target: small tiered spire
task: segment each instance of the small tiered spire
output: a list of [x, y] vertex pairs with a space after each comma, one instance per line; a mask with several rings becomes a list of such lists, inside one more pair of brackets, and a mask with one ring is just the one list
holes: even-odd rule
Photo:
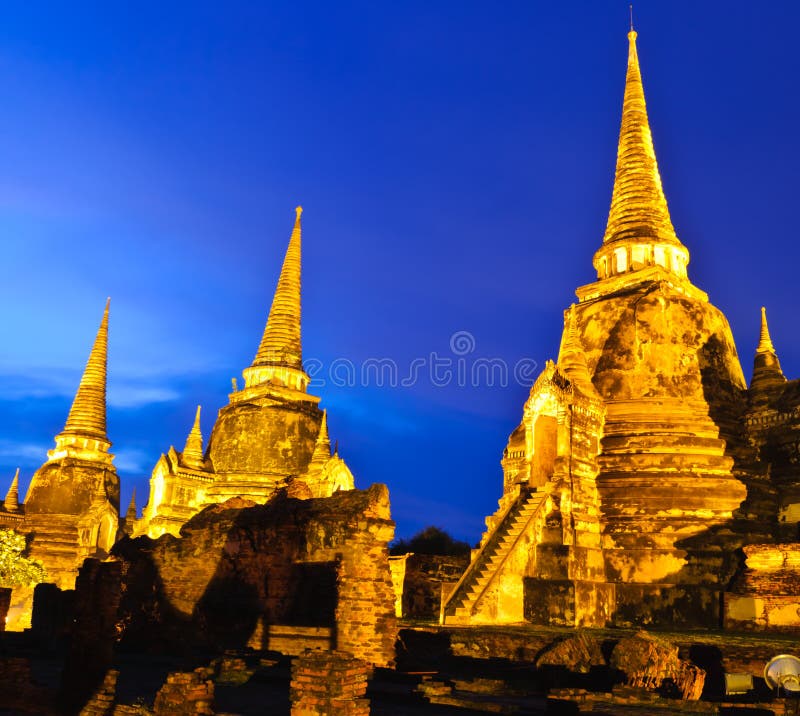
[[183, 462], [187, 465], [198, 469], [202, 468], [204, 463], [203, 446], [203, 438], [200, 425], [201, 406], [198, 404], [193, 425], [187, 437], [184, 449], [182, 455]]
[[592, 382], [584, 350], [577, 332], [577, 321], [575, 305], [573, 304], [565, 313], [565, 322], [564, 337], [557, 365], [560, 371], [567, 376], [572, 383], [585, 395], [595, 395], [596, 391]]
[[102, 473], [98, 480], [98, 482], [94, 493], [92, 503], [102, 503], [108, 501], [108, 496], [106, 487], [105, 482], [105, 477]]
[[19, 481], [19, 468], [17, 468], [13, 479], [4, 501], [3, 506], [6, 511], [14, 513], [19, 511], [19, 489], [18, 485]]
[[765, 307], [761, 307], [761, 324], [759, 341], [754, 360], [754, 366], [750, 389], [757, 391], [783, 385], [787, 381], [781, 369], [780, 363], [770, 336], [767, 320]]
[[74, 436], [98, 438], [107, 443], [106, 422], [106, 392], [108, 337], [109, 298], [106, 303], [103, 315], [93, 347], [90, 354], [64, 428], [60, 436]]
[[327, 411], [323, 411], [320, 427], [313, 452], [309, 469], [313, 466], [321, 467], [331, 458], [331, 443], [328, 430], [327, 421]]
[[136, 495], [136, 490], [134, 486], [132, 493], [131, 499], [126, 513], [126, 521], [131, 522], [137, 520]]

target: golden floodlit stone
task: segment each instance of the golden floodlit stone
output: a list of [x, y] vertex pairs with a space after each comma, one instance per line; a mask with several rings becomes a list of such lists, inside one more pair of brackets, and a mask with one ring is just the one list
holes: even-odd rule
[[205, 451], [199, 421], [199, 408], [182, 454], [172, 448], [158, 460], [151, 477], [149, 499], [142, 519], [136, 523], [134, 533], [157, 537], [165, 533], [178, 534], [182, 525], [205, 506], [239, 496], [263, 504], [280, 488], [287, 487], [293, 496], [303, 498], [331, 496], [335, 491], [354, 489], [353, 475], [338, 454], [331, 455], [326, 414], [318, 408], [319, 398], [307, 392], [309, 378], [302, 366], [301, 324], [301, 210], [299, 206], [264, 332], [253, 362], [243, 372], [244, 386], [240, 391], [235, 383], [228, 404], [219, 411]]
[[[443, 609], [444, 623], [494, 623], [527, 620], [546, 624], [580, 626], [651, 624], [718, 625], [722, 592], [740, 566], [737, 550], [743, 545], [774, 540], [800, 520], [800, 478], [795, 467], [800, 424], [800, 386], [782, 375], [762, 309], [762, 329], [751, 387], [746, 385], [728, 321], [688, 277], [689, 252], [675, 234], [662, 185], [647, 115], [636, 44], [637, 33], [631, 29], [623, 108], [612, 200], [602, 245], [593, 257], [598, 280], [577, 289], [578, 303], [567, 310], [557, 363], [549, 362], [532, 388], [519, 426], [513, 431], [503, 456], [504, 493], [471, 563]], [[780, 464], [782, 485], [769, 477]]]
[[[18, 472], [0, 513], [0, 525], [12, 528], [29, 536], [29, 556], [43, 563], [48, 580], [65, 589], [73, 588], [78, 568], [86, 557], [106, 557], [117, 538], [120, 488], [106, 431], [106, 386], [109, 318], [109, 305], [107, 301], [99, 329], [63, 430], [55, 438], [55, 448], [48, 452], [46, 462], [33, 474], [23, 506], [18, 503]], [[7, 628], [17, 629], [29, 626], [32, 603], [32, 589], [19, 589], [14, 592]]]

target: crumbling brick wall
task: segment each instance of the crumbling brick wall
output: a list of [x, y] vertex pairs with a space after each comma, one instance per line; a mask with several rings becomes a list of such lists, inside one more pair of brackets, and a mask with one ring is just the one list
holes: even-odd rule
[[205, 668], [199, 668], [191, 672], [174, 672], [169, 674], [165, 683], [156, 695], [154, 706], [154, 716], [213, 716], [214, 688], [210, 670]]
[[430, 555], [411, 553], [407, 557], [402, 597], [402, 613], [404, 618], [438, 620], [440, 615], [443, 587], [446, 595], [456, 585], [469, 564], [469, 555], [455, 556]]
[[724, 625], [727, 629], [789, 632], [800, 633], [800, 543], [780, 544], [756, 544], [745, 546], [746, 566], [737, 576], [724, 596]]
[[[388, 489], [382, 485], [373, 485], [370, 489], [339, 492], [329, 498], [298, 500], [279, 494], [264, 506], [236, 498], [202, 511], [183, 527], [180, 538], [166, 535], [154, 541], [146, 537], [122, 540], [112, 551], [122, 575], [116, 629], [123, 644], [132, 648], [207, 648], [223, 650], [244, 648], [260, 627], [291, 624], [335, 627], [337, 646], [372, 664], [383, 666], [393, 663], [396, 622], [387, 547], [395, 529], [389, 513]], [[321, 615], [328, 615], [329, 624], [320, 624]]]

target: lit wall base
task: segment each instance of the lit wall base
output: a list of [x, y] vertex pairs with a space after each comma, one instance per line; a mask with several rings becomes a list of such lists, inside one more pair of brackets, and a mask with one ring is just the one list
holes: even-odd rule
[[647, 626], [659, 627], [700, 628], [708, 629], [718, 627], [720, 623], [720, 612], [721, 592], [718, 586], [711, 585], [661, 584], [629, 584], [615, 584], [616, 601], [611, 624], [618, 627]]
[[524, 578], [524, 612], [526, 621], [540, 625], [578, 627], [605, 627], [611, 622], [615, 597], [615, 584], [574, 580], [550, 580], [535, 578]]

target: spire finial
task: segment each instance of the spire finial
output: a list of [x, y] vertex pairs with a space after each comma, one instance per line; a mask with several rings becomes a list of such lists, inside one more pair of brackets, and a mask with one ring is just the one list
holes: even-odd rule
[[185, 464], [196, 469], [202, 469], [204, 464], [203, 447], [203, 438], [200, 425], [201, 407], [202, 406], [198, 405], [196, 411], [194, 422], [187, 437], [184, 449], [182, 453], [182, 459]]
[[62, 434], [99, 438], [107, 443], [106, 424], [106, 398], [108, 330], [110, 298], [108, 297], [99, 328]]
[[774, 346], [771, 339], [767, 322], [766, 309], [765, 307], [761, 307], [761, 323], [759, 343], [756, 351], [760, 353], [767, 352], [775, 352]]
[[3, 506], [6, 511], [14, 513], [19, 511], [19, 492], [18, 485], [20, 468], [17, 468], [4, 501]]
[[750, 385], [751, 390], [758, 391], [769, 388], [783, 385], [786, 381], [781, 369], [779, 360], [770, 336], [767, 320], [765, 307], [761, 307], [761, 322], [759, 342], [756, 351], [754, 361], [754, 368]]
[[564, 314], [564, 336], [560, 353], [558, 359], [558, 368], [586, 395], [595, 395], [596, 391], [593, 385], [587, 363], [584, 349], [578, 334], [577, 321], [577, 313], [575, 304], [571, 304], [570, 308]]
[[136, 489], [134, 486], [132, 493], [131, 499], [127, 511], [126, 516], [126, 520], [137, 520], [136, 495]]
[[630, 32], [635, 32], [634, 28], [633, 17], [633, 6], [632, 2], [629, 6], [630, 18]]

